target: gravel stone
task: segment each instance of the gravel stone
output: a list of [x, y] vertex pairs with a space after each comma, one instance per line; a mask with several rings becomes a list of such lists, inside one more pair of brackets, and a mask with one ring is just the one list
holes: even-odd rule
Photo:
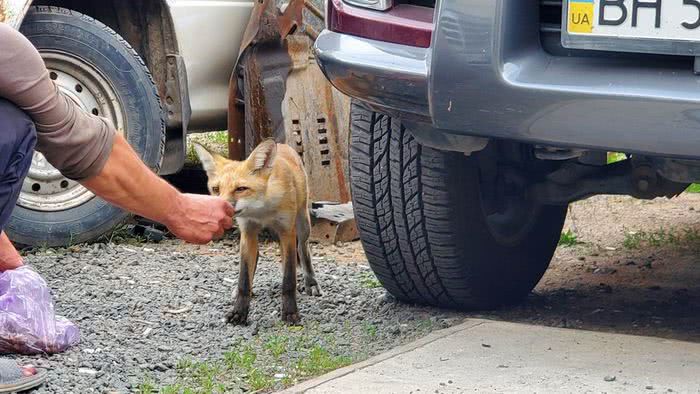
[[[124, 393], [137, 391], [146, 376], [161, 385], [176, 384], [178, 360], [185, 358], [200, 360], [220, 359], [238, 340], [249, 341], [269, 335], [279, 328], [281, 281], [280, 266], [276, 243], [262, 243], [260, 259], [256, 272], [248, 326], [236, 327], [223, 322], [224, 315], [232, 306], [238, 275], [238, 242], [229, 239], [208, 247], [186, 245], [178, 241], [165, 241], [140, 245], [89, 245], [29, 254], [25, 261], [39, 271], [47, 281], [55, 297], [57, 313], [78, 324], [81, 330], [81, 344], [64, 353], [50, 356], [17, 357], [18, 361], [34, 364], [48, 370], [48, 382], [33, 393]], [[315, 258], [314, 265], [323, 295], [316, 298], [299, 293], [297, 300], [303, 325], [314, 329], [318, 336], [334, 337], [338, 347], [354, 354], [372, 356], [440, 328], [460, 323], [464, 314], [398, 303], [382, 288], [365, 288], [359, 279], [371, 272], [362, 257], [354, 264], [335, 262], [340, 247], [311, 246], [314, 257], [325, 256], [323, 260]], [[375, 326], [376, 337], [366, 340], [367, 326]]]

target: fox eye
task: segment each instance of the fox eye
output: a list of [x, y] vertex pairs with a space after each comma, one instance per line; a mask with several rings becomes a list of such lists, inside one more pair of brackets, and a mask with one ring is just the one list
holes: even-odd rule
[[213, 186], [212, 188], [212, 192], [213, 194], [217, 194], [217, 196], [220, 192], [220, 190], [219, 186]]
[[243, 192], [249, 190], [249, 188], [244, 186], [241, 186], [235, 189], [236, 194], [237, 193]]

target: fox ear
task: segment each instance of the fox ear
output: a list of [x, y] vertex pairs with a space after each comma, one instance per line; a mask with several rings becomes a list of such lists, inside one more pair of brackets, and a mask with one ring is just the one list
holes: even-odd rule
[[272, 139], [267, 139], [260, 143], [251, 154], [249, 159], [252, 171], [255, 171], [267, 168], [271, 168], [274, 162], [276, 155], [277, 146], [276, 142]]
[[217, 154], [213, 154], [203, 146], [194, 142], [194, 148], [197, 155], [201, 163], [203, 168], [207, 173], [210, 176], [216, 173], [217, 162], [218, 164], [226, 160], [225, 158]]

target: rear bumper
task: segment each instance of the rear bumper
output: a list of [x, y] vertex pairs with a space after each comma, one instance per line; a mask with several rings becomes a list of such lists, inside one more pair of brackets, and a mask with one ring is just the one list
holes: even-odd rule
[[438, 133], [459, 134], [508, 139], [557, 146], [619, 151], [669, 157], [700, 158], [700, 78], [692, 73], [692, 61], [682, 57], [615, 56], [604, 54], [573, 56], [555, 56], [543, 50], [540, 39], [538, 0], [459, 0], [444, 0], [439, 3], [431, 48], [424, 49], [391, 44], [330, 32], [323, 33], [316, 44], [319, 63], [330, 80], [342, 92], [400, 115], [418, 116]]

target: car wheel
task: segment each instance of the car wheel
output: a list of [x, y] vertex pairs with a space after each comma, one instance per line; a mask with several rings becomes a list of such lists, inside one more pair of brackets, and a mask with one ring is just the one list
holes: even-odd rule
[[[378, 279], [389, 292], [403, 301], [464, 309], [492, 308], [518, 301], [531, 291], [544, 274], [558, 242], [566, 213], [566, 206], [539, 206], [522, 198], [502, 198], [505, 192], [497, 184], [497, 176], [483, 170], [483, 163], [486, 153], [479, 152], [468, 157], [460, 153], [440, 151], [419, 145], [400, 121], [373, 111], [358, 103], [353, 103], [351, 111], [351, 146], [350, 159], [352, 192], [356, 219], [367, 258]], [[517, 151], [514, 147], [502, 147], [506, 150]]]
[[[165, 140], [164, 115], [155, 85], [146, 66], [136, 52], [115, 32], [103, 24], [89, 17], [68, 9], [45, 6], [32, 7], [20, 30], [39, 50], [53, 79], [59, 88], [85, 111], [110, 119], [150, 168], [157, 172], [162, 161]], [[44, 159], [43, 155], [36, 153], [28, 176], [23, 185], [20, 197], [6, 232], [16, 242], [26, 245], [60, 246], [93, 240], [108, 232], [128, 218], [128, 214], [98, 198], [78, 183], [64, 177]]]

